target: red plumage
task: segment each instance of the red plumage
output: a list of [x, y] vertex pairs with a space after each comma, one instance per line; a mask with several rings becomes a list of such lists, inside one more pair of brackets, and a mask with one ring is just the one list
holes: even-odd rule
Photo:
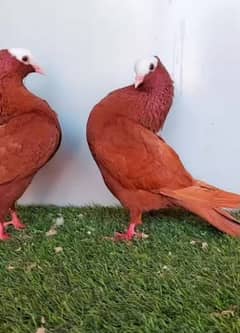
[[181, 206], [200, 216], [220, 230], [234, 236], [240, 236], [240, 226], [236, 220], [222, 208], [233, 208], [240, 207], [240, 196], [233, 193], [226, 192], [194, 179], [184, 167], [176, 152], [156, 133], [162, 126], [172, 104], [173, 90], [173, 83], [167, 71], [159, 60], [155, 70], [146, 74], [143, 82], [138, 89], [131, 86], [112, 92], [93, 108], [87, 124], [87, 137], [90, 149], [108, 188], [130, 212], [130, 224], [127, 234], [117, 234], [116, 239], [130, 239], [136, 234], [135, 227], [142, 222], [142, 212], [175, 206]]
[[[16, 228], [20, 228], [24, 227], [18, 218], [15, 211], [15, 203], [19, 199], [26, 189], [39, 169], [47, 163], [55, 153], [60, 145], [61, 137], [61, 130], [56, 114], [45, 101], [34, 95], [23, 85], [23, 77], [36, 70], [32, 65], [23, 63], [16, 58], [5, 49], [0, 52], [0, 161], [1, 159], [0, 169], [0, 239], [5, 239], [9, 237], [5, 232], [4, 227], [9, 224], [13, 224]], [[9, 209], [12, 215], [12, 221], [4, 223], [5, 216], [9, 213]]]

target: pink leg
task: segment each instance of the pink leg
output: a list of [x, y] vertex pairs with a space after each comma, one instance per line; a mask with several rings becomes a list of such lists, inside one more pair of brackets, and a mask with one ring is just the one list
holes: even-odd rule
[[27, 226], [23, 224], [19, 218], [15, 210], [10, 209], [10, 213], [12, 218], [12, 220], [7, 222], [4, 222], [4, 227], [9, 225], [13, 225], [15, 229], [19, 230], [22, 229], [23, 229]]
[[10, 235], [5, 232], [5, 230], [4, 223], [0, 223], [0, 240], [4, 240], [2, 241], [9, 239], [10, 237]]
[[114, 241], [115, 240], [119, 241], [122, 240], [127, 240], [125, 241], [130, 240], [132, 240], [136, 234], [135, 227], [136, 229], [137, 224], [135, 223], [130, 223], [129, 227], [126, 233], [117, 233], [119, 232], [115, 233]]
[[134, 237], [142, 239], [144, 238], [144, 235], [145, 234], [136, 232], [135, 229], [137, 226], [138, 225], [142, 223], [142, 213], [136, 210], [130, 212], [131, 219], [130, 220], [130, 224], [128, 229], [126, 233], [115, 233], [114, 241], [125, 241], [132, 240]]

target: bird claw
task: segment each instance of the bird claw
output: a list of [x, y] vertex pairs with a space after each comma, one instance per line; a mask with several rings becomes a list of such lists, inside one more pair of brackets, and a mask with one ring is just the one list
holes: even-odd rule
[[0, 223], [0, 240], [4, 241], [9, 239], [11, 236], [5, 232], [5, 230], [4, 223]]
[[134, 234], [124, 233], [120, 233], [116, 232], [113, 238], [114, 241], [130, 241], [134, 238]]
[[115, 235], [112, 239], [115, 241], [130, 241], [134, 239], [134, 238], [137, 239], [145, 239], [149, 237], [148, 235], [142, 232], [136, 232], [132, 234], [131, 234], [127, 232], [125, 233], [115, 233]]
[[27, 227], [26, 226], [26, 225], [21, 222], [20, 219], [12, 219], [11, 221], [5, 222], [3, 223], [4, 227], [6, 227], [10, 225], [14, 225], [12, 226], [17, 230], [21, 230]]
[[26, 227], [26, 225], [24, 224], [20, 224], [22, 225], [18, 225], [17, 227], [14, 227], [19, 230], [25, 229]]
[[0, 234], [0, 240], [5, 241], [11, 238], [12, 237], [8, 234], [4, 232], [5, 233]]
[[27, 226], [19, 221], [18, 223], [14, 223], [13, 225], [15, 229], [20, 230], [27, 228], [25, 227]]
[[135, 238], [140, 239], [145, 239], [149, 238], [149, 235], [142, 232], [138, 232], [135, 234]]
[[4, 241], [9, 239], [10, 238], [12, 237], [7, 233], [5, 231], [3, 224], [1, 224], [0, 227], [1, 227], [0, 230], [0, 240]]

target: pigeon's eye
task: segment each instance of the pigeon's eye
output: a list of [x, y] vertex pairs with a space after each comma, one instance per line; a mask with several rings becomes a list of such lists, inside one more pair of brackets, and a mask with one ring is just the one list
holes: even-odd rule
[[154, 70], [154, 64], [151, 63], [149, 66], [149, 70], [152, 71]]
[[23, 56], [22, 59], [23, 62], [28, 62], [29, 59], [28, 56]]

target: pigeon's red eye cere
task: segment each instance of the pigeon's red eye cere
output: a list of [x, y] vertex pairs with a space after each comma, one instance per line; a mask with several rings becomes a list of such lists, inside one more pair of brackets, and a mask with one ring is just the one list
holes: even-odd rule
[[23, 56], [22, 59], [23, 62], [28, 62], [29, 59], [28, 56]]
[[149, 67], [150, 72], [151, 71], [154, 70], [154, 64], [151, 63]]

